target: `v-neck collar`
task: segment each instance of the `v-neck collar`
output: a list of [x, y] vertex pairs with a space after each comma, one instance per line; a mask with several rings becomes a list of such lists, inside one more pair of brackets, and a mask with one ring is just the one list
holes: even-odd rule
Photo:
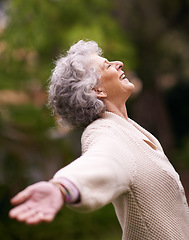
[[[133, 120], [129, 118], [128, 119], [128, 120], [123, 118], [120, 116], [114, 113], [106, 111], [104, 114], [104, 118], [112, 119], [113, 120], [118, 124], [123, 125], [121, 126], [125, 127], [132, 132], [133, 132], [133, 128], [135, 128], [135, 130], [139, 131], [140, 134], [144, 136], [142, 139], [145, 143], [149, 145], [154, 151], [159, 150], [163, 150], [159, 142], [151, 133], [146, 130]], [[150, 146], [151, 145], [153, 146]]]

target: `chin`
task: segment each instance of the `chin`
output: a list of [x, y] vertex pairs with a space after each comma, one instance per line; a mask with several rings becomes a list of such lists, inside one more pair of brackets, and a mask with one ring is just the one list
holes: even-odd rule
[[133, 85], [130, 81], [125, 87], [124, 85], [124, 89], [127, 91], [125, 91], [126, 95], [125, 93], [126, 98], [126, 102], [127, 100], [130, 96], [134, 90], [135, 88], [134, 83]]
[[130, 87], [132, 88], [132, 92], [135, 88], [135, 85], [134, 84], [130, 82]]
[[134, 84], [128, 81], [127, 82], [123, 84], [124, 89], [128, 91], [131, 91], [132, 92], [135, 88]]

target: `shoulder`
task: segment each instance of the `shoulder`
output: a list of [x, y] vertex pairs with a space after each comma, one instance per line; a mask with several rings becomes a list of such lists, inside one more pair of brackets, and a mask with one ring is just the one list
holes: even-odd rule
[[84, 153], [88, 150], [96, 146], [103, 147], [107, 146], [107, 148], [112, 148], [112, 146], [114, 146], [117, 141], [118, 144], [119, 140], [119, 136], [116, 137], [116, 132], [114, 127], [114, 123], [110, 120], [105, 118], [99, 118], [90, 124], [84, 131], [81, 138], [82, 152], [83, 153]]
[[97, 157], [108, 158], [110, 162], [112, 158], [113, 163], [119, 163], [122, 169], [126, 169], [130, 172], [129, 176], [134, 176], [135, 166], [135, 157], [133, 153], [130, 148], [130, 143], [129, 135], [127, 135], [127, 127], [125, 132], [123, 132], [122, 126], [117, 122], [113, 119], [105, 118], [100, 119], [96, 120], [87, 127], [83, 133], [82, 138], [82, 155], [87, 154], [94, 153]]
[[113, 121], [109, 119], [105, 118], [99, 118], [86, 127], [82, 135], [82, 141], [89, 137], [96, 138], [96, 137], [105, 136], [104, 134], [108, 134], [109, 135], [113, 134], [115, 131], [115, 125]]
[[127, 148], [128, 143], [126, 134], [124, 134], [124, 140], [123, 142], [123, 137], [121, 133], [122, 129], [120, 125], [112, 119], [106, 118], [101, 118], [97, 120], [96, 120], [89, 125], [84, 131], [81, 138], [82, 150], [83, 153], [90, 149], [92, 146], [101, 145], [106, 148], [106, 145], [108, 149], [113, 148], [116, 152], [116, 149], [120, 149], [122, 145], [124, 150], [128, 149]]

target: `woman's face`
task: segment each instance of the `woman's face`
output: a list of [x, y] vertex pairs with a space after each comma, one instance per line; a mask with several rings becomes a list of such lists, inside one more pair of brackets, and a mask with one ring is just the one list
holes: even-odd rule
[[119, 61], [116, 61], [110, 62], [106, 59], [97, 55], [93, 55], [92, 58], [93, 63], [95, 63], [97, 71], [99, 71], [101, 75], [99, 82], [96, 87], [99, 91], [101, 91], [105, 92], [106, 96], [109, 100], [113, 100], [118, 98], [119, 96], [119, 100], [121, 98], [125, 101], [126, 101], [134, 89], [134, 85], [127, 79], [122, 69], [123, 65], [123, 63]]

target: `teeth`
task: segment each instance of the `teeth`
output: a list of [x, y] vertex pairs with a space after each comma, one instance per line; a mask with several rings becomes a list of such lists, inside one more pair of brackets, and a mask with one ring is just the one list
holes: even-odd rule
[[125, 77], [126, 78], [125, 74], [124, 74], [123, 75], [122, 74], [120, 78], [122, 81]]

